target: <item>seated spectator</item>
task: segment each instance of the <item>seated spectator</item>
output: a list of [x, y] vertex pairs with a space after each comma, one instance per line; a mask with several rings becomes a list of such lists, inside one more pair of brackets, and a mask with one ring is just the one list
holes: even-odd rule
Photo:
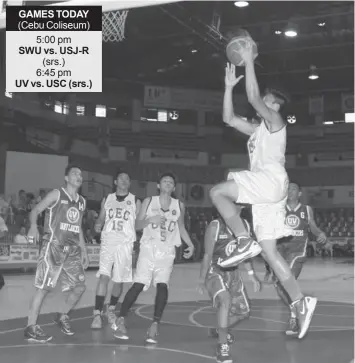
[[91, 230], [89, 227], [86, 231], [85, 235], [86, 239], [86, 242], [89, 244], [97, 244], [97, 242], [94, 235], [93, 235]]
[[4, 219], [0, 216], [0, 241], [5, 239], [6, 236], [8, 232], [8, 229]]
[[15, 236], [14, 241], [15, 244], [28, 244], [29, 242], [27, 237], [26, 228], [25, 226], [21, 226], [19, 233]]

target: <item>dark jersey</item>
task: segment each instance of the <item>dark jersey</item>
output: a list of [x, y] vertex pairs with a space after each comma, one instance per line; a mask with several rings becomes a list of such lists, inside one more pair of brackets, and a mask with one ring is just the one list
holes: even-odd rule
[[79, 239], [82, 220], [86, 205], [86, 201], [82, 196], [78, 195], [76, 200], [72, 200], [72, 199], [64, 188], [60, 188], [59, 191], [59, 195], [57, 200], [54, 205], [49, 208], [46, 215], [46, 221], [45, 225], [46, 237], [50, 241], [54, 240], [58, 243], [65, 246], [70, 245], [75, 245], [79, 244]]
[[222, 219], [218, 218], [210, 222], [217, 225], [217, 229], [215, 237], [215, 243], [212, 258], [211, 264], [216, 266], [219, 259], [224, 259], [229, 256], [233, 252], [236, 247], [236, 238], [230, 230], [226, 225]]
[[286, 209], [286, 225], [292, 229], [292, 235], [284, 238], [279, 241], [283, 242], [295, 242], [293, 241], [302, 242], [307, 242], [309, 234], [309, 208], [307, 205], [299, 204], [293, 211], [287, 204]]

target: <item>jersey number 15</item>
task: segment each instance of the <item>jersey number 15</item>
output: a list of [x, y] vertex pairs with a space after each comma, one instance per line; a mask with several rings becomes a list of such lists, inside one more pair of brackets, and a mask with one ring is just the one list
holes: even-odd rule
[[122, 231], [123, 229], [123, 220], [119, 220], [115, 219], [117, 220], [113, 220], [112, 226], [112, 230], [115, 231]]

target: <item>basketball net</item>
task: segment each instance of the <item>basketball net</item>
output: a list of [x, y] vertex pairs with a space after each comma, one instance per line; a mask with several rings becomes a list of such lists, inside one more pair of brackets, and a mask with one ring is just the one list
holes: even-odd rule
[[125, 24], [128, 13], [128, 10], [118, 10], [106, 12], [102, 14], [102, 34], [104, 42], [120, 42], [125, 39], [124, 33], [125, 29]]

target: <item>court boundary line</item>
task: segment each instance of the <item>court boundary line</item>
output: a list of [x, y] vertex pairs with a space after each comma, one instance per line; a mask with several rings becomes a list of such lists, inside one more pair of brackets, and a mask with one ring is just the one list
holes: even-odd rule
[[[166, 306], [173, 306], [191, 308], [199, 308], [203, 307], [205, 309], [212, 307], [208, 300], [200, 300], [196, 301], [182, 301], [180, 305], [179, 302], [172, 302]], [[146, 320], [152, 320], [146, 316], [141, 316], [137, 314], [137, 310], [140, 311], [144, 307], [153, 306], [153, 304], [144, 304], [133, 308], [135, 314]], [[317, 304], [318, 306], [329, 307], [344, 307], [348, 308], [350, 307], [354, 308], [353, 304], [341, 303], [335, 305]], [[23, 331], [25, 326], [17, 328], [0, 331], [0, 336], [5, 334], [12, 333], [19, 331]], [[81, 317], [73, 318], [72, 317], [71, 321], [79, 321], [89, 319], [93, 317], [93, 315], [89, 315]], [[274, 304], [269, 306], [265, 306], [267, 309], [272, 308], [285, 308], [281, 305], [275, 306]], [[40, 326], [51, 326], [56, 324], [53, 322], [45, 323]], [[340, 327], [341, 332], [342, 330], [350, 331], [355, 330], [350, 328]], [[164, 323], [169, 324], [182, 325], [180, 324], [168, 321], [162, 321]], [[252, 312], [254, 307], [263, 308], [264, 306], [260, 305], [256, 305], [252, 304]], [[199, 327], [193, 324], [189, 325], [183, 324], [182, 326]], [[337, 326], [332, 329], [328, 329], [331, 331], [340, 329]], [[20, 318], [8, 319], [10, 320], [23, 319], [27, 318]], [[277, 332], [276, 330], [263, 330], [266, 332], [268, 331]], [[244, 329], [246, 332], [251, 330], [249, 329]], [[256, 300], [263, 301], [263, 299], [254, 299]], [[208, 326], [202, 326], [200, 327], [208, 328]], [[45, 313], [49, 315], [55, 313]], [[318, 330], [321, 331], [328, 331], [328, 330]], [[252, 329], [251, 331], [254, 331], [257, 329]], [[241, 331], [242, 329], [235, 329]], [[87, 306], [82, 309], [88, 308]], [[271, 299], [265, 299], [268, 301]], [[202, 306], [199, 304], [203, 304]]]
[[33, 343], [35, 344], [24, 344], [5, 346], [0, 346], [0, 349], [28, 348], [37, 348], [60, 347], [91, 347], [91, 348], [99, 346], [106, 347], [114, 347], [118, 349], [125, 348], [125, 347], [130, 348], [138, 348], [148, 350], [152, 349], [153, 350], [184, 354], [198, 357], [215, 361], [215, 357], [193, 352], [180, 350], [171, 348], [159, 347], [150, 348], [143, 345], [136, 345], [128, 344], [120, 345], [112, 343], [101, 343], [97, 344], [89, 343], [61, 343], [57, 344], [53, 343], [43, 344], [39, 343], [39, 344]]
[[[191, 324], [187, 323], [174, 322], [166, 320], [162, 320], [159, 322], [166, 324], [179, 326], [200, 328], [206, 329], [210, 328], [214, 328], [216, 326], [208, 325], [203, 325], [199, 323], [194, 319], [195, 315], [204, 309], [209, 307], [207, 306], [204, 307], [201, 307], [193, 311], [189, 316], [189, 320]], [[354, 331], [354, 328], [346, 327], [319, 326], [313, 326], [308, 333], [317, 332], [322, 332], [345, 331]], [[233, 331], [248, 331], [269, 332], [273, 332], [278, 333], [282, 332], [282, 330], [259, 328], [232, 328]], [[141, 312], [144, 308], [153, 307], [153, 304], [146, 304], [139, 307], [135, 310], [135, 314], [141, 318], [147, 320], [152, 321], [151, 317], [148, 316]], [[286, 324], [286, 322], [273, 321], [271, 322]], [[266, 320], [263, 318], [258, 318], [261, 320]], [[193, 318], [190, 320], [191, 316]]]

